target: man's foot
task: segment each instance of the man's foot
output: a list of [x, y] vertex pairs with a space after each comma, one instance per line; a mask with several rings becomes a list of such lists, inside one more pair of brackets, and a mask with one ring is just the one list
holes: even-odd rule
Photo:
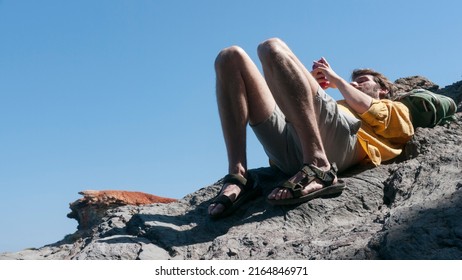
[[[291, 190], [287, 188], [281, 187], [277, 187], [268, 195], [268, 199], [273, 200], [289, 199], [294, 197]], [[309, 183], [301, 190], [301, 195], [306, 195], [322, 188], [323, 186], [320, 182], [319, 178]], [[302, 179], [304, 174], [300, 171], [299, 172], [289, 179], [288, 181], [294, 183], [298, 182]]]
[[[234, 202], [241, 192], [241, 187], [235, 184], [230, 183], [224, 185], [221, 192], [218, 197], [223, 196], [221, 195], [228, 197], [232, 204]], [[214, 217], [218, 216], [223, 213], [226, 209], [227, 208], [223, 203], [217, 202], [212, 202], [208, 208], [208, 212], [210, 216]]]
[[222, 189], [212, 202], [208, 209], [208, 212], [211, 218], [221, 218], [229, 215], [233, 213], [243, 204], [259, 195], [261, 191], [261, 189], [255, 186], [254, 182], [250, 176], [248, 180], [244, 176], [237, 174], [227, 174], [223, 179], [223, 185]]
[[268, 196], [268, 202], [275, 205], [286, 205], [309, 201], [309, 200], [323, 196], [332, 194], [341, 193], [345, 187], [345, 183], [343, 181], [339, 181], [336, 175], [337, 170], [335, 165], [331, 166], [324, 170], [311, 165], [305, 165], [301, 170], [280, 187], [273, 190]]

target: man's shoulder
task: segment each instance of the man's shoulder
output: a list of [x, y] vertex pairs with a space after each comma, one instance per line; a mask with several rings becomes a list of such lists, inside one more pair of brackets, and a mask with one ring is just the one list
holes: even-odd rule
[[401, 102], [396, 100], [386, 99], [381, 99], [376, 102], [380, 102], [386, 105], [386, 106], [393, 107], [399, 110], [403, 110], [408, 111], [408, 108]]

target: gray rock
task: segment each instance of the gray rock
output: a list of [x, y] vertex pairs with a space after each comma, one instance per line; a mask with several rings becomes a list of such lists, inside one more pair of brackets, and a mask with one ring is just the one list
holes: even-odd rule
[[413, 76], [409, 77], [397, 79], [395, 82], [395, 84], [397, 91], [398, 92], [406, 92], [416, 88], [420, 88], [435, 92], [439, 89], [439, 86], [435, 84], [426, 78], [421, 76]]
[[[462, 114], [458, 113], [457, 120], [449, 126], [426, 129], [419, 128], [401, 156], [376, 168], [360, 166], [341, 174], [349, 186], [340, 196], [315, 200], [299, 205], [287, 207], [273, 207], [266, 203], [265, 196], [284, 179], [283, 175], [270, 168], [259, 168], [251, 171], [262, 191], [262, 196], [246, 204], [230, 217], [215, 221], [207, 218], [207, 207], [220, 189], [220, 182], [198, 190], [178, 201], [168, 204], [155, 204], [140, 206], [124, 206], [108, 209], [100, 223], [87, 230], [79, 230], [60, 241], [40, 248], [13, 253], [0, 254], [0, 259], [203, 259], [403, 259], [462, 259]], [[455, 84], [451, 89], [441, 89], [460, 102], [462, 89]]]

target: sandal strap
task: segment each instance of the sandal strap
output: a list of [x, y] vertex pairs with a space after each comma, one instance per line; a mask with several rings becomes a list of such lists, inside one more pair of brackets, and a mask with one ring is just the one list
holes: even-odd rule
[[324, 186], [328, 186], [332, 185], [333, 181], [334, 181], [337, 174], [338, 169], [335, 163], [331, 163], [331, 167], [328, 171], [324, 171], [313, 165], [308, 166], [315, 175], [321, 181]]
[[302, 195], [302, 191], [305, 187], [309, 183], [318, 178], [324, 186], [328, 186], [332, 185], [332, 184], [335, 179], [337, 172], [337, 167], [335, 163], [331, 163], [331, 167], [328, 171], [324, 171], [315, 166], [311, 164], [310, 165], [306, 164], [302, 167], [301, 171], [305, 174], [304, 178], [303, 178], [297, 183], [286, 181], [281, 187], [285, 188], [290, 189], [295, 197], [299, 197]]
[[248, 181], [246, 178], [241, 175], [237, 174], [227, 174], [223, 179], [223, 185], [228, 184], [235, 184], [240, 187], [242, 188], [246, 186]]
[[215, 204], [223, 204], [226, 210], [227, 209], [233, 205], [233, 203], [230, 198], [224, 195], [220, 195], [214, 199], [213, 202]]
[[300, 171], [304, 173], [304, 177], [298, 182], [296, 183], [289, 181], [284, 182], [282, 186], [280, 187], [289, 189], [292, 193], [294, 197], [299, 197], [302, 195], [302, 191], [305, 187], [304, 185], [308, 184], [314, 180], [316, 179], [316, 175], [311, 169], [308, 165], [304, 165], [302, 169]]
[[233, 205], [233, 201], [227, 196], [220, 194], [223, 190], [226, 184], [234, 184], [238, 186], [241, 190], [242, 191], [246, 188], [249, 182], [246, 178], [239, 174], [227, 174], [227, 175], [223, 177], [221, 181], [222, 185], [222, 191], [219, 192], [213, 201], [214, 204], [223, 204], [226, 209], [232, 206]]

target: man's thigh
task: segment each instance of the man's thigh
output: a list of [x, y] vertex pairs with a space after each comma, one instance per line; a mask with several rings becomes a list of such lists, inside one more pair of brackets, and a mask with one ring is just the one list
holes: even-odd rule
[[316, 100], [317, 120], [325, 152], [329, 161], [331, 162], [335, 162], [340, 171], [345, 170], [353, 164], [357, 162], [358, 152], [358, 148], [357, 133], [361, 125], [361, 121], [352, 116], [351, 116], [344, 112], [340, 111], [336, 101], [331, 97], [325, 93], [323, 89], [319, 88], [315, 100]]
[[[346, 169], [357, 161], [357, 139], [356, 134], [360, 126], [360, 121], [353, 117], [345, 114], [339, 110], [336, 102], [319, 87], [316, 98], [317, 120], [326, 154], [330, 162], [335, 162], [340, 171]], [[294, 128], [286, 119], [284, 115], [276, 105], [275, 110], [267, 120], [257, 125], [251, 127], [252, 128], [263, 147], [270, 160], [282, 171], [288, 175], [292, 175], [299, 171], [303, 163], [303, 159], [300, 141], [298, 136]]]

